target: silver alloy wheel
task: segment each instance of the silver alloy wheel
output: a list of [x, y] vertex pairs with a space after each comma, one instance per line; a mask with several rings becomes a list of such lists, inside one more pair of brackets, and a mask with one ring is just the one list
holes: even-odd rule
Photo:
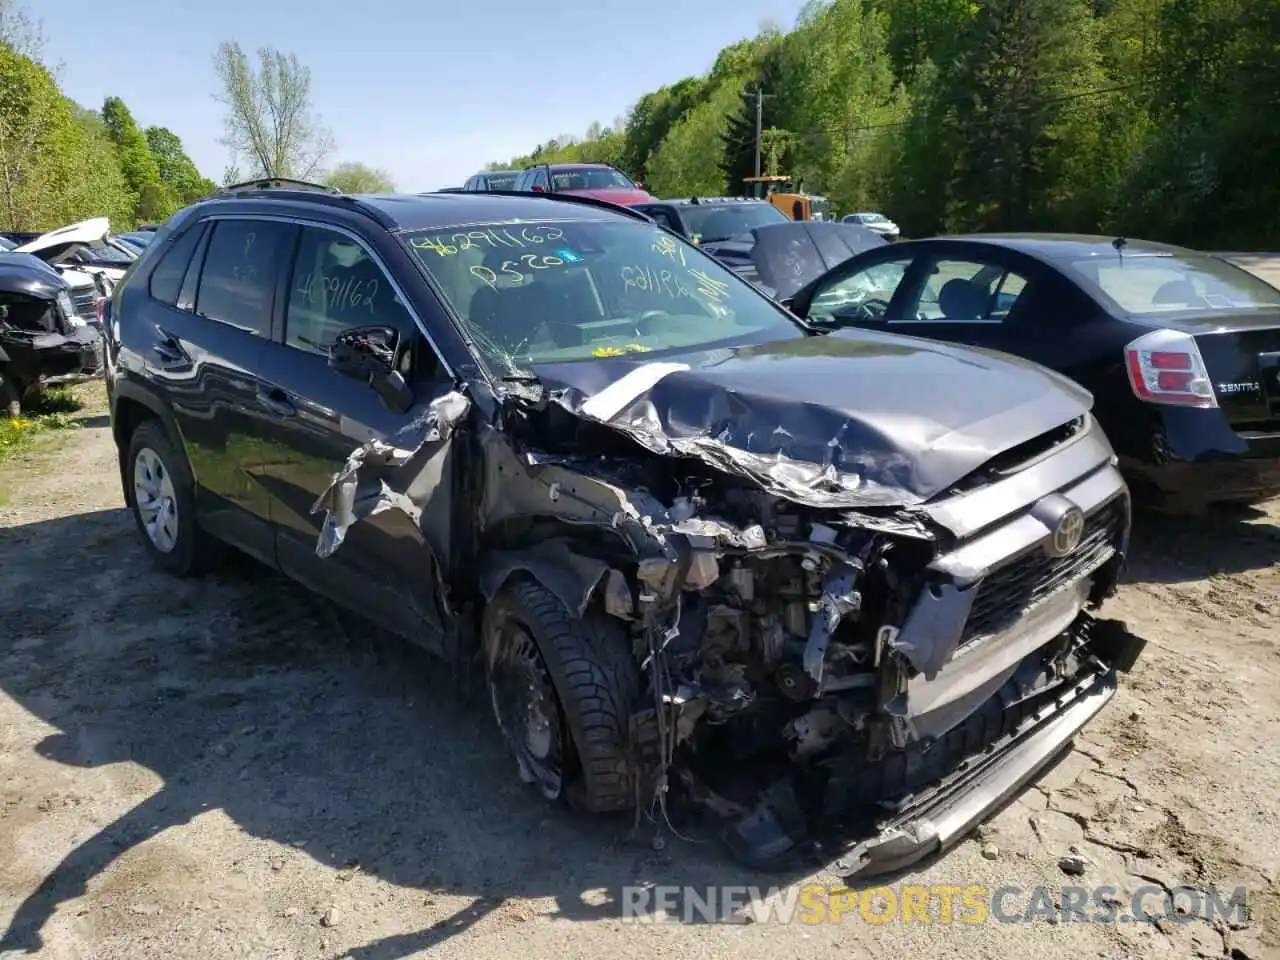
[[138, 451], [134, 463], [134, 493], [136, 509], [148, 537], [157, 550], [163, 553], [170, 553], [176, 548], [178, 535], [178, 516], [175, 491], [170, 473], [160, 456], [150, 448], [144, 447]]

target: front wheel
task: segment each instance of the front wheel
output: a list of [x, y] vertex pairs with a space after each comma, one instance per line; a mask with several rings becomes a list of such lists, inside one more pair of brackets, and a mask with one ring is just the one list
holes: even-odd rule
[[600, 813], [631, 809], [635, 804], [635, 773], [629, 745], [629, 721], [640, 687], [639, 673], [622, 623], [593, 607], [580, 619], [571, 614], [554, 594], [530, 578], [519, 578], [507, 584], [485, 608], [482, 631], [490, 697], [498, 725], [516, 757], [522, 779], [533, 784], [550, 800], [568, 796], [589, 811]]

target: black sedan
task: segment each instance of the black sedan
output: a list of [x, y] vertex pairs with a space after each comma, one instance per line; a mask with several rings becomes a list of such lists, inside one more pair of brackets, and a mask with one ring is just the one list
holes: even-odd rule
[[947, 237], [905, 242], [865, 251], [813, 279], [786, 300], [795, 311], [829, 327], [849, 325], [1001, 350], [1033, 360], [1070, 377], [1094, 393], [1096, 416], [1108, 434], [1137, 498], [1172, 509], [1196, 510], [1213, 501], [1256, 501], [1280, 492], [1280, 290], [1219, 257], [1174, 246], [1120, 238], [1068, 235], [1013, 234]]

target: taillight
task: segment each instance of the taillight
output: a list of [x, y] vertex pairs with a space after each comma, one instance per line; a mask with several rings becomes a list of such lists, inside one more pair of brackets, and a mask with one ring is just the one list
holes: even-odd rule
[[1126, 368], [1132, 389], [1138, 398], [1151, 403], [1213, 408], [1218, 405], [1202, 356], [1193, 337], [1180, 331], [1158, 330], [1135, 339], [1125, 347]]

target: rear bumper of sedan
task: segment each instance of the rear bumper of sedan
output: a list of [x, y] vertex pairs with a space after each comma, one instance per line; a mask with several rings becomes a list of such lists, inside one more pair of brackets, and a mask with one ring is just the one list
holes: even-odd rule
[[1169, 507], [1192, 506], [1223, 502], [1255, 502], [1280, 494], [1280, 433], [1233, 429], [1219, 409], [1167, 412], [1148, 450], [1137, 456], [1118, 447], [1120, 465], [1136, 494], [1157, 499]]

